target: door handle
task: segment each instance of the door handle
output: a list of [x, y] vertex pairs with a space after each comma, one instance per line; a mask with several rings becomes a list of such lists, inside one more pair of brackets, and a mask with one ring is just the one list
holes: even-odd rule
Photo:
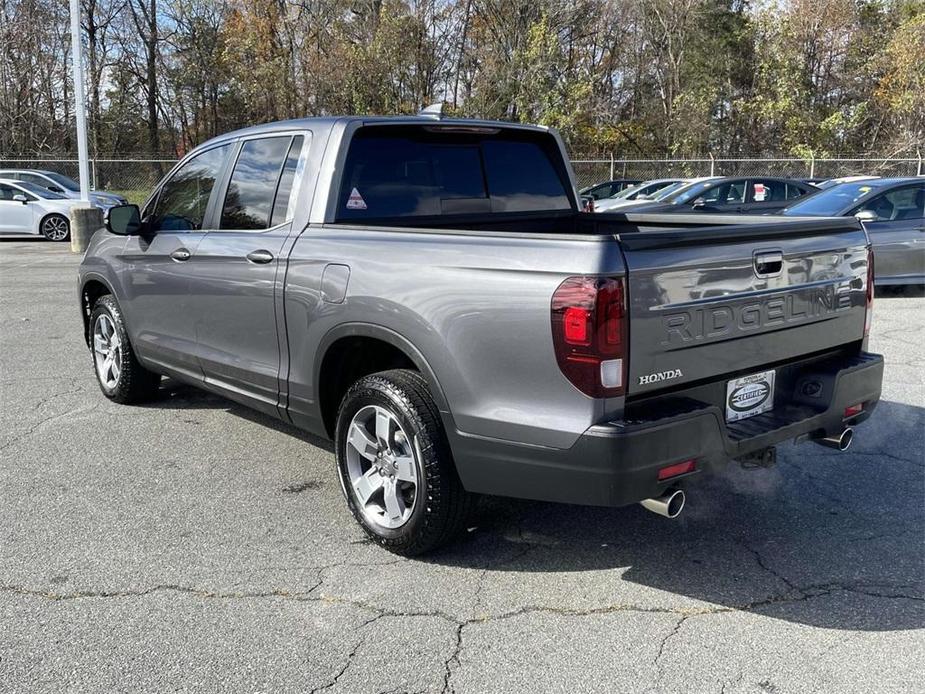
[[756, 275], [760, 277], [767, 277], [774, 276], [781, 273], [782, 269], [782, 253], [777, 251], [760, 253], [754, 253], [753, 265]]
[[274, 258], [273, 254], [269, 251], [261, 249], [262, 250], [256, 250], [248, 253], [246, 257], [248, 261], [258, 264], [266, 264], [271, 262]]
[[170, 254], [171, 259], [178, 262], [184, 262], [190, 259], [191, 255], [190, 250], [180, 247], [182, 248], [177, 249]]

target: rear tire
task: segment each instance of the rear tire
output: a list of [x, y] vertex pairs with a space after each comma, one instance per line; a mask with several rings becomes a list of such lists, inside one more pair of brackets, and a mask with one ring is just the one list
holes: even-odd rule
[[142, 367], [135, 356], [128, 338], [120, 308], [112, 295], [104, 295], [97, 300], [90, 317], [90, 349], [97, 381], [103, 394], [112, 401], [122, 404], [138, 403], [151, 399], [157, 392], [161, 376]]
[[41, 221], [40, 230], [43, 236], [50, 241], [60, 242], [67, 241], [70, 236], [70, 226], [68, 218], [59, 214], [50, 214]]
[[335, 437], [336, 457], [342, 488], [351, 512], [370, 538], [393, 553], [408, 556], [423, 554], [449, 542], [465, 527], [474, 499], [463, 487], [457, 474], [438, 410], [421, 375], [414, 371], [399, 369], [369, 375], [356, 382], [344, 396], [338, 413]]

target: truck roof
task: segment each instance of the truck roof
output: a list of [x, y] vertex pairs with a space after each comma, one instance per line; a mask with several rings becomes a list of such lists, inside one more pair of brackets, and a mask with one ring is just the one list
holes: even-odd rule
[[448, 127], [484, 127], [527, 130], [535, 132], [549, 132], [549, 127], [501, 121], [452, 118], [446, 118], [424, 115], [390, 116], [352, 116], [312, 117], [271, 122], [248, 127], [222, 134], [199, 145], [196, 149], [212, 145], [220, 142], [258, 134], [305, 129], [312, 130], [316, 137], [324, 135], [336, 126], [347, 126], [357, 122], [365, 126], [374, 125], [432, 125]]

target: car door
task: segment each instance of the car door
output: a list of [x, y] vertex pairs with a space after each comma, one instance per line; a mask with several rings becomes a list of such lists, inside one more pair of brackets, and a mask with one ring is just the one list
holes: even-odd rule
[[233, 166], [222, 188], [221, 204], [216, 207], [217, 223], [205, 236], [197, 252], [197, 265], [191, 292], [191, 312], [196, 318], [197, 351], [206, 383], [231, 397], [270, 414], [276, 414], [279, 395], [280, 351], [279, 327], [282, 308], [282, 268], [280, 262], [291, 229], [292, 197], [308, 150], [310, 134], [302, 132], [254, 137], [241, 140]]
[[874, 254], [875, 281], [882, 283], [902, 284], [907, 281], [920, 281], [925, 275], [925, 183], [917, 183], [893, 189], [871, 198], [850, 213], [855, 214], [862, 212], [877, 214], [876, 220], [864, 220], [863, 224], [870, 238]]
[[[35, 233], [34, 212], [36, 197], [9, 184], [0, 184], [0, 233], [9, 234], [30, 234]], [[13, 200], [15, 196], [24, 196], [27, 201]]]
[[201, 381], [201, 370], [195, 354], [195, 321], [189, 310], [190, 282], [197, 250], [205, 232], [204, 226], [214, 202], [215, 183], [222, 176], [231, 144], [223, 144], [198, 153], [181, 163], [166, 179], [142, 212], [142, 234], [128, 237], [122, 253], [121, 282], [124, 291], [125, 317], [134, 349], [141, 359], [173, 374]]

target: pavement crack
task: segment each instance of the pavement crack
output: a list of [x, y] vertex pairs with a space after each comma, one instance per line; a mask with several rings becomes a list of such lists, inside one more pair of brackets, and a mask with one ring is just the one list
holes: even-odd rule
[[454, 650], [447, 659], [444, 664], [445, 669], [442, 694], [448, 694], [454, 691], [450, 682], [453, 672], [454, 666], [459, 667], [459, 658], [462, 647], [462, 633], [467, 623], [463, 622], [457, 625], [455, 632], [456, 640]]
[[652, 687], [647, 691], [659, 691], [659, 685], [662, 679], [663, 671], [661, 664], [661, 660], [667, 646], [668, 642], [678, 634], [683, 624], [692, 615], [682, 615], [676, 622], [673, 627], [660, 642], [658, 650], [652, 662], [653, 665], [656, 669], [655, 681]]
[[95, 404], [88, 407], [82, 407], [72, 408], [64, 412], [46, 417], [32, 425], [19, 435], [14, 436], [6, 442], [0, 446], [0, 452], [1, 452], [22, 441], [34, 435], [38, 430], [51, 423], [65, 417], [79, 413], [88, 413], [96, 410], [99, 404]]
[[744, 543], [739, 543], [753, 555], [759, 567], [794, 591], [802, 593], [799, 587], [792, 582], [784, 575], [769, 565], [758, 550]]
[[311, 694], [317, 694], [317, 692], [328, 690], [336, 686], [341, 677], [345, 674], [352, 664], [357, 653], [365, 641], [365, 639], [360, 639], [348, 654], [346, 660], [341, 668], [331, 681], [319, 687], [314, 688], [311, 690]]

